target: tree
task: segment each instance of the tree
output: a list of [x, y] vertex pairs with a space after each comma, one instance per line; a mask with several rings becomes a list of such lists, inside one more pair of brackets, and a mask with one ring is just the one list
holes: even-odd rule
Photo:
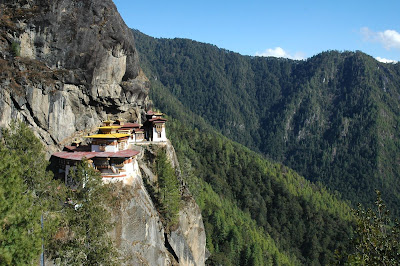
[[21, 164], [21, 176], [25, 184], [26, 190], [33, 192], [35, 201], [39, 204], [45, 207], [49, 204], [53, 204], [52, 208], [57, 201], [56, 198], [58, 193], [53, 193], [61, 189], [55, 189], [61, 184], [54, 180], [52, 173], [46, 170], [49, 163], [45, 155], [45, 147], [35, 135], [31, 129], [23, 122], [19, 121], [20, 122], [12, 122], [8, 128], [2, 128], [2, 137], [5, 148], [14, 153], [14, 156], [18, 157]]
[[[59, 206], [59, 199], [63, 198], [62, 194], [63, 192], [62, 186], [52, 178], [52, 174], [46, 170], [48, 163], [45, 157], [45, 150], [43, 145], [26, 124], [20, 121], [10, 123], [9, 127], [1, 129], [1, 140], [0, 147], [1, 151], [0, 172], [0, 198], [2, 198], [0, 206], [0, 227], [2, 230], [0, 240], [0, 262], [7, 264], [29, 264], [35, 259], [39, 259], [41, 248], [41, 244], [48, 241], [53, 235], [57, 226], [57, 217], [54, 212]], [[41, 217], [44, 221], [44, 229], [41, 228]]]
[[88, 160], [83, 160], [69, 173], [75, 186], [68, 190], [68, 198], [64, 205], [62, 223], [62, 225], [51, 245], [52, 255], [57, 264], [68, 265], [117, 265], [120, 263], [118, 258], [119, 254], [113, 246], [110, 238], [107, 234], [112, 225], [110, 212], [105, 206], [107, 200], [110, 196], [108, 185], [103, 185], [100, 174], [90, 166]]
[[58, 215], [54, 214], [59, 211], [62, 206], [59, 204], [65, 197], [65, 186], [58, 181], [54, 180], [52, 172], [45, 170], [50, 163], [46, 158], [45, 150], [44, 146], [29, 127], [23, 121], [14, 121], [10, 123], [9, 127], [1, 129], [2, 137], [2, 143], [4, 147], [13, 157], [18, 163], [19, 176], [23, 184], [21, 193], [30, 194], [30, 200], [41, 212], [41, 216], [37, 221], [39, 224], [42, 217], [44, 223], [42, 235], [45, 244], [47, 248], [48, 241], [52, 238], [58, 227]]
[[180, 189], [179, 183], [174, 170], [171, 165], [166, 155], [165, 151], [160, 151], [157, 157], [157, 162], [158, 185], [159, 189], [158, 193], [158, 197], [161, 204], [161, 212], [168, 227], [176, 223], [180, 205]]
[[23, 174], [23, 166], [16, 153], [5, 148], [3, 143], [0, 143], [0, 265], [28, 265], [39, 259], [41, 248], [41, 233], [40, 220], [41, 212], [40, 207], [34, 204], [32, 193], [26, 193], [27, 187], [22, 178]]
[[357, 222], [356, 232], [358, 236], [355, 240], [355, 253], [349, 255], [349, 261], [351, 264], [372, 265], [400, 265], [400, 223], [396, 220], [393, 222], [390, 217], [389, 212], [382, 200], [380, 191], [376, 191], [377, 195], [377, 198], [375, 202], [376, 210], [369, 209], [365, 211], [360, 204], [357, 210], [354, 210], [356, 216]]

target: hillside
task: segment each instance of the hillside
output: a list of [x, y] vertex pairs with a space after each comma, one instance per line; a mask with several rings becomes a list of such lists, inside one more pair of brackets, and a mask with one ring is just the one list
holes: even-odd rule
[[[191, 122], [208, 124], [229, 138], [292, 168], [311, 181], [320, 181], [333, 191], [338, 191], [344, 198], [356, 203], [371, 205], [374, 200], [374, 189], [379, 189], [390, 208], [398, 215], [400, 171], [399, 161], [400, 147], [398, 130], [400, 109], [400, 65], [384, 64], [361, 52], [343, 52], [331, 51], [322, 53], [304, 61], [243, 56], [214, 46], [185, 39], [157, 39], [133, 30], [144, 70], [152, 82], [168, 91], [168, 96], [163, 98], [152, 95], [155, 104], [179, 120], [192, 121], [191, 116], [181, 114], [192, 112], [199, 115], [202, 119]], [[184, 111], [178, 112], [166, 104], [168, 97], [178, 100]]]
[[[335, 264], [335, 251], [348, 250], [352, 232], [352, 219], [349, 206], [332, 195], [320, 184], [312, 184], [292, 170], [280, 164], [270, 162], [258, 154], [224, 137], [213, 130], [202, 130], [173, 119], [169, 124], [169, 135], [173, 143], [182, 166], [183, 174], [202, 211], [207, 235], [207, 247], [211, 253], [208, 263], [212, 265], [236, 265], [239, 260], [241, 265], [265, 265], [269, 264], [282, 265], [287, 260], [295, 264], [330, 265]], [[280, 252], [274, 250], [275, 245]]]
[[[46, 264], [77, 265], [285, 265], [330, 265], [336, 262], [335, 252], [352, 251], [349, 242], [353, 235], [353, 220], [348, 203], [320, 182], [311, 182], [284, 164], [290, 165], [302, 173], [317, 172], [309, 179], [324, 181], [324, 168], [309, 168], [309, 164], [322, 153], [321, 165], [331, 159], [335, 171], [354, 181], [372, 169], [375, 177], [379, 171], [388, 176], [382, 186], [395, 179], [397, 168], [392, 168], [393, 175], [386, 169], [397, 152], [396, 132], [392, 127], [396, 117], [397, 99], [377, 101], [386, 94], [398, 97], [393, 87], [397, 84], [398, 66], [376, 65], [385, 71], [381, 81], [386, 92], [360, 87], [371, 81], [347, 71], [369, 62], [364, 72], [378, 73], [373, 59], [361, 53], [327, 53], [306, 62], [245, 57], [216, 47], [187, 40], [158, 40], [135, 32], [136, 38], [122, 20], [112, 0], [22, 0], [18, 1], [4, 0], [0, 2], [0, 200], [0, 246], [0, 265], [39, 265], [40, 253], [44, 253]], [[107, 119], [124, 119], [142, 124], [151, 106], [149, 96], [160, 110], [168, 114], [167, 131], [169, 141], [142, 143], [135, 158], [120, 157], [129, 164], [137, 163], [138, 169], [129, 184], [104, 185], [104, 177], [84, 156], [76, 162], [68, 162], [70, 174], [58, 181], [49, 170], [48, 156], [76, 139], [82, 139]], [[332, 74], [326, 75], [319, 60], [331, 62]], [[336, 86], [319, 88], [322, 76]], [[349, 199], [358, 183], [354, 183], [347, 191], [341, 190]], [[356, 90], [347, 98], [335, 90]], [[358, 177], [353, 175], [355, 165], [365, 167]], [[342, 81], [331, 78], [337, 71], [345, 73]], [[352, 165], [343, 170], [339, 158]], [[64, 183], [68, 177], [74, 179], [73, 187]], [[334, 125], [333, 114], [343, 118]], [[324, 145], [333, 145], [325, 156]], [[346, 87], [353, 82], [361, 85]]]

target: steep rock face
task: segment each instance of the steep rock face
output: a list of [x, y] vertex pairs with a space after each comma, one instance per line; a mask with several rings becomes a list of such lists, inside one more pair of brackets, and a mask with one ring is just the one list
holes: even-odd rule
[[157, 176], [154, 174], [149, 166], [154, 162], [155, 155], [159, 149], [165, 149], [168, 158], [176, 172], [181, 184], [181, 193], [183, 200], [182, 201], [177, 225], [172, 227], [170, 232], [165, 234], [167, 246], [170, 246], [170, 251], [177, 261], [180, 265], [191, 266], [195, 265], [198, 266], [205, 265], [206, 256], [206, 235], [200, 208], [196, 203], [189, 191], [181, 175], [179, 163], [173, 146], [169, 141], [148, 147], [144, 147], [144, 153], [148, 155], [140, 157], [139, 166], [143, 174], [143, 178], [147, 179], [149, 183], [157, 183]]
[[180, 265], [197, 266], [205, 265], [206, 255], [206, 235], [200, 208], [199, 207], [193, 198], [187, 187], [185, 182], [182, 177], [178, 159], [174, 148], [170, 141], [168, 141], [165, 146], [167, 156], [171, 162], [172, 167], [175, 168], [176, 173], [181, 184], [181, 192], [183, 200], [179, 213], [179, 219], [177, 227], [172, 230], [167, 236], [169, 243], [174, 251], [179, 260]]
[[158, 214], [150, 197], [145, 188], [141, 178], [137, 178], [131, 185], [121, 189], [123, 191], [119, 208], [113, 208], [113, 218], [115, 223], [114, 230], [110, 233], [115, 242], [117, 247], [124, 255], [127, 258], [126, 265], [172, 265], [171, 256], [165, 246], [164, 230]]
[[205, 265], [206, 253], [206, 236], [200, 209], [193, 199], [190, 197], [185, 200], [184, 204], [179, 213], [179, 220], [178, 227], [168, 235], [168, 240], [179, 260], [180, 265]]
[[145, 75], [141, 72], [132, 34], [121, 18], [112, 1], [37, 0], [29, 1], [16, 1], [2, 0], [0, 10], [0, 71], [1, 75], [0, 86], [0, 127], [17, 118], [25, 120], [33, 127], [40, 138], [48, 145], [50, 150], [55, 150], [57, 145], [70, 142], [73, 137], [80, 136], [93, 128], [110, 113], [129, 120], [140, 120], [149, 101], [148, 96], [149, 83]]
[[159, 215], [147, 191], [142, 178], [148, 178], [151, 176], [155, 176], [147, 166], [146, 162], [140, 161], [140, 167], [146, 169], [144, 176], [136, 179], [129, 185], [121, 189], [119, 203], [117, 208], [113, 207], [113, 218], [115, 225], [111, 235], [117, 246], [128, 260], [126, 261], [126, 265], [179, 265], [185, 266], [194, 265], [200, 266], [205, 265], [206, 253], [206, 236], [200, 209], [191, 196], [186, 193], [185, 201], [182, 202], [182, 206], [179, 215], [179, 221], [172, 231], [167, 233], [165, 231]]

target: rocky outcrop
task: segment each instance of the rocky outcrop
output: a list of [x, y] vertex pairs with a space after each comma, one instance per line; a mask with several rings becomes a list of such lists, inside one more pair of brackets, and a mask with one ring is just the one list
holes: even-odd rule
[[70, 142], [73, 137], [80, 136], [91, 130], [106, 118], [106, 114], [112, 114], [130, 120], [140, 120], [148, 103], [149, 82], [140, 69], [132, 32], [124, 23], [112, 1], [40, 0], [13, 1], [3, 0], [0, 7], [0, 76], [0, 126], [7, 125], [11, 120], [20, 119], [27, 121], [50, 150], [56, 150], [57, 146]]

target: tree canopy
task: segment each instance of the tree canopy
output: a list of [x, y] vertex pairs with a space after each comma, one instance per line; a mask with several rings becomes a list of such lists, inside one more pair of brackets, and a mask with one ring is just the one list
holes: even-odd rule
[[400, 265], [400, 224], [397, 219], [392, 221], [387, 208], [381, 197], [381, 193], [377, 190], [377, 198], [375, 202], [375, 209], [368, 208], [366, 211], [360, 204], [356, 210], [354, 210], [357, 222], [356, 231], [356, 236], [354, 239], [355, 252], [348, 254], [346, 258], [351, 265]]

